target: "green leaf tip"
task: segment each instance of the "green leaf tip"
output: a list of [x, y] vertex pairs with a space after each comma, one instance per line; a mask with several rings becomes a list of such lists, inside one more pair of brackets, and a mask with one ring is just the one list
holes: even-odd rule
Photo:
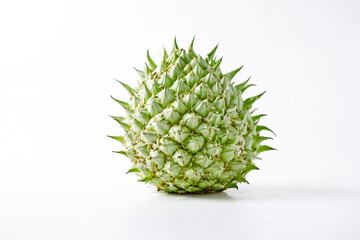
[[115, 98], [111, 95], [109, 96], [118, 103], [124, 108], [127, 110], [131, 109], [130, 108], [129, 104], [126, 102], [119, 100]]
[[167, 59], [168, 57], [168, 56], [165, 46], [163, 46], [163, 58]]
[[242, 174], [245, 175], [251, 171], [254, 170], [259, 170], [259, 168], [253, 164], [251, 164], [253, 163], [249, 164], [243, 169]]
[[214, 68], [216, 71], [219, 67], [223, 59], [224, 58], [220, 58], [216, 63], [214, 67]]
[[123, 117], [109, 116], [111, 117], [120, 124], [122, 128], [126, 131], [129, 131], [130, 129], [130, 125], [129, 125], [123, 121], [126, 119]]
[[251, 108], [252, 104], [256, 101], [264, 94], [265, 94], [266, 91], [264, 91], [264, 92], [260, 94], [249, 98], [244, 101], [244, 109], [249, 108]]
[[264, 131], [262, 130], [268, 131], [272, 133], [276, 136], [275, 132], [269, 128], [265, 126], [259, 125], [256, 127], [256, 132]]
[[137, 168], [132, 168], [128, 170], [126, 174], [135, 172], [139, 172], [141, 171]]
[[108, 115], [110, 117], [116, 121], [119, 122], [123, 122], [125, 119], [125, 117], [114, 116]]
[[232, 71], [227, 73], [228, 74], [224, 74], [227, 76], [230, 81], [231, 81], [238, 72], [242, 69], [244, 65]]
[[249, 184], [249, 183], [246, 179], [242, 174], [237, 174], [239, 175], [236, 175], [234, 179], [238, 182], [240, 183], [244, 183], [242, 182]]
[[257, 154], [261, 153], [261, 152], [273, 150], [278, 150], [267, 145], [261, 145], [259, 146], [258, 147], [256, 151]]
[[117, 141], [119, 141], [123, 146], [125, 143], [125, 137], [123, 136], [113, 136], [107, 135], [107, 137], [111, 138]]
[[147, 176], [147, 177], [140, 179], [139, 182], [147, 182], [152, 180], [152, 177], [151, 176]]
[[267, 114], [258, 114], [260, 115], [256, 115], [252, 117], [252, 120], [255, 122], [261, 118], [265, 116], [267, 116]]
[[130, 95], [135, 95], [136, 93], [135, 89], [132, 88], [128, 85], [124, 83], [119, 80], [115, 79], [112, 79], [118, 82], [128, 91]]
[[125, 151], [111, 151], [114, 153], [122, 154], [123, 155], [127, 157], [128, 157]]
[[208, 55], [207, 53], [207, 58], [205, 59], [209, 61], [212, 60], [214, 58], [215, 54], [219, 44], [218, 43]]
[[194, 34], [194, 36], [189, 47], [191, 49], [193, 49], [193, 47], [195, 39], [196, 36]]
[[123, 128], [125, 132], [128, 132], [130, 129], [130, 125], [128, 125], [128, 124], [123, 122], [119, 122], [120, 126]]
[[146, 77], [144, 71], [142, 71], [134, 67], [133, 67], [139, 75], [141, 78], [145, 78]]
[[153, 70], [149, 67], [147, 63], [145, 63], [145, 70], [146, 74], [144, 75], [151, 75], [151, 74]]
[[269, 139], [273, 140], [273, 138], [272, 137], [260, 136], [254, 136], [254, 141], [258, 143], [263, 142], [261, 141], [269, 140]]
[[243, 91], [243, 89], [250, 80], [251, 77], [250, 76], [247, 80], [235, 86], [235, 88], [239, 93], [239, 91]]
[[147, 50], [147, 57], [151, 70], [155, 70], [157, 66], [151, 58], [149, 52], [149, 50]]
[[173, 49], [174, 51], [179, 49], [178, 44], [177, 46], [176, 35], [174, 38]]
[[228, 185], [227, 187], [230, 188], [234, 188], [238, 189], [237, 182], [235, 181], [229, 184]]
[[242, 92], [243, 92], [250, 87], [255, 86], [257, 85], [255, 84], [249, 84], [247, 85], [242, 88]]

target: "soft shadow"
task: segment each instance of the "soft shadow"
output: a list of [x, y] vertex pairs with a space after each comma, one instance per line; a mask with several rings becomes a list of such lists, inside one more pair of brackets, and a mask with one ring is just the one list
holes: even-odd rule
[[238, 193], [233, 193], [237, 195], [236, 198], [239, 198], [243, 200], [268, 200], [275, 199], [273, 200], [290, 199], [327, 198], [327, 199], [331, 198], [354, 197], [360, 197], [360, 192], [356, 190], [340, 189], [325, 187], [319, 187], [297, 186], [250, 186], [242, 189], [241, 186]]
[[215, 200], [231, 200], [233, 199], [228, 193], [224, 192], [220, 192], [197, 194], [181, 194], [169, 193], [165, 193], [161, 192], [162, 197], [169, 198], [184, 199], [182, 200], [191, 199], [196, 199]]
[[330, 199], [346, 197], [356, 197], [360, 198], [360, 191], [356, 190], [323, 187], [295, 186], [264, 185], [260, 186], [252, 185], [247, 185], [243, 186], [239, 186], [239, 190], [232, 189], [222, 192], [218, 192], [203, 194], [179, 194], [159, 192], [154, 192], [154, 194], [166, 199], [189, 200], [193, 200], [197, 199], [201, 200], [228, 201], [232, 201], [275, 200], [295, 199], [302, 200], [318, 198], [323, 198]]

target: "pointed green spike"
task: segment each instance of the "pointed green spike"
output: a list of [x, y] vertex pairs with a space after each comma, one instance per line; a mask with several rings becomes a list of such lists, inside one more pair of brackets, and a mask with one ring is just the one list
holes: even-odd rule
[[213, 49], [207, 56], [206, 60], [208, 61], [213, 60], [213, 59], [215, 55], [215, 53], [217, 49], [219, 44], [217, 44]]
[[137, 72], [141, 78], [145, 78], [145, 74], [144, 71], [142, 71], [134, 67], [134, 68]]
[[244, 87], [249, 81], [251, 77], [249, 77], [246, 81], [242, 82], [242, 83], [235, 86], [236, 91], [238, 92], [242, 91], [242, 90]]
[[272, 137], [258, 136], [254, 138], [256, 142], [260, 142], [271, 139], [272, 140], [274, 139]]
[[258, 114], [260, 115], [253, 116], [252, 119], [254, 122], [258, 120], [262, 117], [267, 116], [267, 114]]
[[134, 130], [135, 132], [139, 132], [143, 129], [143, 125], [139, 120], [135, 119], [134, 119]]
[[149, 54], [149, 50], [147, 50], [147, 58], [151, 69], [154, 70], [155, 70], [157, 66], [151, 58]]
[[125, 137], [123, 136], [111, 136], [107, 135], [107, 137], [109, 137], [118, 141], [123, 145], [125, 144]]
[[145, 69], [146, 75], [151, 75], [152, 72], [152, 68], [151, 70], [146, 62], [145, 64]]
[[228, 188], [234, 188], [238, 189], [237, 183], [238, 182], [234, 181], [227, 185]]
[[167, 59], [168, 57], [167, 51], [166, 50], [164, 46], [163, 47], [163, 58]]
[[276, 150], [278, 149], [276, 149], [266, 145], [261, 145], [257, 147], [256, 153], [258, 154], [265, 151]]
[[253, 139], [254, 143], [253, 141], [253, 147], [255, 147], [255, 148], [262, 142], [266, 140], [273, 139], [272, 137], [258, 136], [254, 136]]
[[141, 110], [137, 113], [139, 114], [139, 119], [142, 124], [147, 124], [149, 122], [150, 118], [150, 117], [149, 113], [145, 110]]
[[112, 96], [110, 95], [113, 100], [114, 100], [121, 105], [124, 109], [129, 110], [130, 110], [130, 107], [128, 103], [123, 101], [121, 101], [117, 99], [116, 99]]
[[239, 175], [236, 175], [234, 179], [238, 182], [240, 183], [244, 182], [248, 184], [250, 183], [246, 180], [246, 178], [241, 174], [237, 174]]
[[249, 98], [244, 101], [243, 107], [244, 109], [251, 108], [252, 104], [262, 96], [266, 91], [264, 91], [264, 92], [260, 94]]
[[139, 172], [141, 171], [137, 168], [131, 168], [131, 170], [130, 168], [126, 174], [129, 173], [135, 172]]
[[250, 87], [255, 86], [257, 85], [255, 84], [249, 84], [247, 85], [242, 88], [242, 92], [243, 92]]
[[116, 117], [110, 116], [113, 118], [120, 124], [125, 131], [129, 131], [130, 130], [130, 126], [126, 123], [125, 123], [122, 121], [119, 120], [123, 118], [121, 117]]
[[193, 49], [193, 47], [195, 39], [196, 36], [194, 36], [189, 47], [191, 49]]
[[136, 94], [136, 90], [132, 88], [128, 85], [116, 79], [112, 79], [118, 82], [128, 91], [130, 95], [134, 95]]
[[219, 67], [223, 59], [224, 58], [220, 58], [216, 63], [214, 67], [214, 70], [217, 70]]
[[197, 58], [198, 59], [198, 63], [203, 69], [207, 69], [209, 65], [208, 64], [199, 54]]
[[179, 49], [178, 45], [177, 44], [176, 37], [175, 35], [174, 40], [173, 49], [174, 51]]
[[123, 122], [119, 122], [119, 123], [126, 133], [127, 132], [130, 130], [130, 125], [128, 125], [128, 124]]
[[253, 170], [259, 170], [259, 168], [253, 164], [251, 163], [249, 164], [243, 169], [242, 174], [245, 175], [249, 172]]
[[162, 57], [162, 61], [160, 65], [160, 75], [168, 66], [168, 65], [166, 61], [166, 60], [168, 56], [163, 55], [165, 56]]
[[234, 78], [234, 76], [244, 67], [242, 66], [240, 67], [239, 68], [227, 73], [227, 74], [224, 75], [227, 76], [230, 81]]
[[111, 117], [115, 120], [122, 126], [125, 131], [126, 131], [130, 130], [130, 126], [126, 123], [124, 122], [125, 118], [123, 117], [109, 116]]
[[119, 122], [123, 122], [125, 119], [125, 117], [111, 116], [110, 114], [109, 116], [119, 123]]
[[118, 153], [123, 155], [127, 157], [127, 155], [125, 151], [111, 151], [114, 153]]
[[263, 130], [272, 132], [275, 136], [277, 135], [273, 132], [275, 131], [273, 131], [267, 127], [266, 126], [258, 125], [256, 128], [256, 132], [258, 132], [263, 131]]
[[147, 177], [140, 179], [139, 182], [147, 182], [152, 180], [152, 177], [151, 176], [147, 176]]
[[193, 49], [194, 39], [195, 41], [195, 35], [189, 47], [188, 51], [188, 55], [190, 59], [192, 59], [196, 57], [197, 56]]
[[146, 84], [144, 84], [145, 93], [144, 94], [144, 99], [146, 104], [146, 102], [150, 97], [151, 99], [152, 94], [150, 90], [148, 88]]
[[154, 93], [156, 94], [161, 91], [161, 87], [159, 83], [155, 80], [152, 81], [154, 82], [153, 87]]
[[251, 111], [250, 110], [250, 115], [251, 115], [257, 110], [259, 109], [255, 108]]

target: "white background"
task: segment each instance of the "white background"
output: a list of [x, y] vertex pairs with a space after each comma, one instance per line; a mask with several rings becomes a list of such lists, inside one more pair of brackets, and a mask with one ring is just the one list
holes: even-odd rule
[[[360, 3], [356, 1], [110, 1], [14, 1], [0, 2], [0, 240], [31, 239], [125, 239], [360, 239], [360, 159], [359, 154], [360, 110]], [[277, 133], [275, 140], [268, 143], [279, 150], [262, 154], [263, 161], [256, 162], [261, 170], [249, 174], [250, 185], [240, 185], [239, 190], [229, 190], [223, 193], [206, 195], [170, 195], [156, 192], [154, 188], [138, 182], [133, 174], [124, 175], [131, 163], [125, 158], [110, 151], [120, 149], [119, 144], [105, 136], [119, 134], [121, 130], [115, 122], [107, 116], [125, 114], [120, 106], [110, 99], [109, 94], [127, 101], [127, 93], [111, 78], [117, 78], [133, 86], [138, 77], [132, 67], [142, 68], [148, 48], [154, 59], [159, 60], [163, 45], [169, 49], [176, 34], [180, 47], [187, 47], [195, 34], [195, 50], [204, 55], [220, 42], [217, 55], [224, 58], [222, 70], [226, 72], [245, 65], [236, 79], [238, 83], [250, 76], [257, 87], [248, 90], [248, 96], [268, 90], [256, 106], [260, 112], [269, 114], [261, 121]]]

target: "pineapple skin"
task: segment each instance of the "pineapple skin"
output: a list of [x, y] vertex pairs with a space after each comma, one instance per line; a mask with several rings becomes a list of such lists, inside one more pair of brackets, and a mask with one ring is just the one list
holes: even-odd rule
[[250, 78], [243, 82], [234, 86], [233, 78], [242, 68], [223, 74], [220, 67], [222, 59], [216, 59], [215, 55], [218, 45], [204, 58], [196, 53], [193, 48], [194, 38], [187, 51], [178, 46], [175, 38], [172, 51], [168, 54], [165, 48], [161, 61], [157, 66], [147, 51], [147, 62], [143, 71], [136, 69], [139, 74], [140, 79], [135, 89], [117, 80], [130, 94], [130, 101], [126, 102], [111, 97], [125, 109], [126, 117], [111, 116], [124, 129], [124, 136], [108, 136], [118, 141], [123, 145], [124, 150], [116, 152], [126, 156], [133, 164], [128, 172], [138, 174], [140, 182], [144, 182], [153, 185], [160, 191], [172, 193], [201, 193], [220, 192], [230, 188], [238, 188], [238, 183], [248, 183], [246, 176], [250, 171], [258, 169], [253, 162], [261, 152], [275, 149], [267, 145], [262, 145], [263, 141], [272, 138], [259, 135], [263, 131], [273, 131], [265, 126], [259, 124], [259, 120], [266, 114], [254, 115], [253, 105], [265, 92], [243, 100], [242, 95], [246, 89], [255, 84], [248, 84]]

